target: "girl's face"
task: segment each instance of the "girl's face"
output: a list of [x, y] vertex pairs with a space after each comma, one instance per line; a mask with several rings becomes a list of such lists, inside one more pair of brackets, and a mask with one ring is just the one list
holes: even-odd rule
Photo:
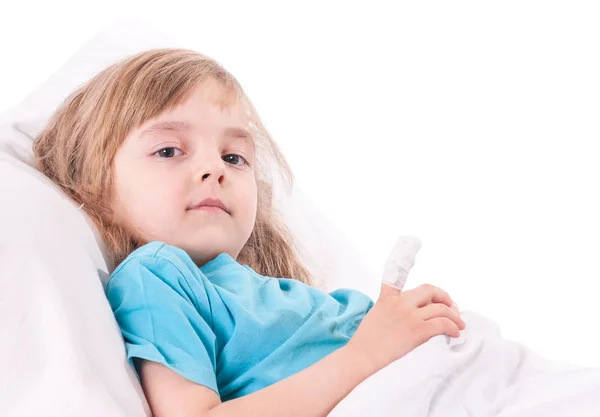
[[[222, 110], [209, 99], [219, 93], [218, 87], [207, 86], [195, 91], [185, 103], [148, 121], [130, 132], [117, 152], [114, 161], [115, 210], [118, 219], [134, 227], [149, 241], [158, 240], [184, 249], [198, 265], [202, 265], [224, 252], [236, 259], [252, 232], [256, 218], [257, 204], [257, 188], [254, 169], [255, 151], [251, 137], [245, 135], [249, 121], [238, 106]], [[214, 207], [215, 200], [219, 200], [223, 208]]]

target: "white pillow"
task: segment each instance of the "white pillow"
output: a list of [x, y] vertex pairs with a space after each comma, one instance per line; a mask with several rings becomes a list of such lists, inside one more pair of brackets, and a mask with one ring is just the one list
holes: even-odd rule
[[[0, 116], [0, 214], [5, 222], [0, 237], [0, 358], [0, 416], [148, 416], [149, 410], [136, 377], [128, 365], [120, 333], [104, 294], [102, 284], [111, 272], [95, 229], [85, 215], [55, 186], [32, 167], [32, 140], [41, 130], [56, 108], [72, 90], [115, 61], [143, 50], [158, 47], [178, 47], [177, 43], [138, 22], [120, 21], [106, 28], [84, 46], [42, 86], [17, 107]], [[375, 298], [379, 288], [379, 279], [360, 262], [360, 258], [343, 237], [298, 189], [290, 197], [276, 192], [276, 202], [297, 239], [303, 260], [316, 277], [316, 284], [327, 291], [342, 287], [357, 288]]]

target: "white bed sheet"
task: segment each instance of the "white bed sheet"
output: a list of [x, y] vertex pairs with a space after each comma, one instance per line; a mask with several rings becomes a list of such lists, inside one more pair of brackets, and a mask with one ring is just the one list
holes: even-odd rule
[[365, 416], [394, 417], [408, 416], [417, 417], [600, 417], [600, 368], [585, 367], [551, 361], [539, 355], [520, 343], [503, 338], [496, 323], [469, 310], [460, 314], [467, 326], [460, 338], [454, 339], [447, 336], [437, 336], [364, 381], [353, 391], [330, 413], [330, 417], [361, 417]]

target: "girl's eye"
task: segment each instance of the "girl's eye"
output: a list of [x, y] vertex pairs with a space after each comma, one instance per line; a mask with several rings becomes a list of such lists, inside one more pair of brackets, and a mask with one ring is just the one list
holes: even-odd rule
[[166, 147], [154, 153], [154, 155], [156, 155], [162, 158], [173, 158], [174, 156], [178, 156], [182, 155], [182, 151], [174, 147]]
[[228, 154], [223, 157], [223, 160], [233, 165], [242, 165], [247, 164], [247, 162], [242, 156], [234, 154]]

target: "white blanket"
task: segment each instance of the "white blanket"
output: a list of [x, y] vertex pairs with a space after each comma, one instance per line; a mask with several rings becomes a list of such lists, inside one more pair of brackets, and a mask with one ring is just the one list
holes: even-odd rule
[[467, 311], [460, 313], [467, 326], [458, 340], [443, 335], [435, 337], [361, 383], [330, 413], [329, 417], [377, 416], [432, 417], [600, 417], [600, 368], [588, 368], [552, 362], [533, 352], [522, 344], [502, 338], [496, 323], [473, 312]]

